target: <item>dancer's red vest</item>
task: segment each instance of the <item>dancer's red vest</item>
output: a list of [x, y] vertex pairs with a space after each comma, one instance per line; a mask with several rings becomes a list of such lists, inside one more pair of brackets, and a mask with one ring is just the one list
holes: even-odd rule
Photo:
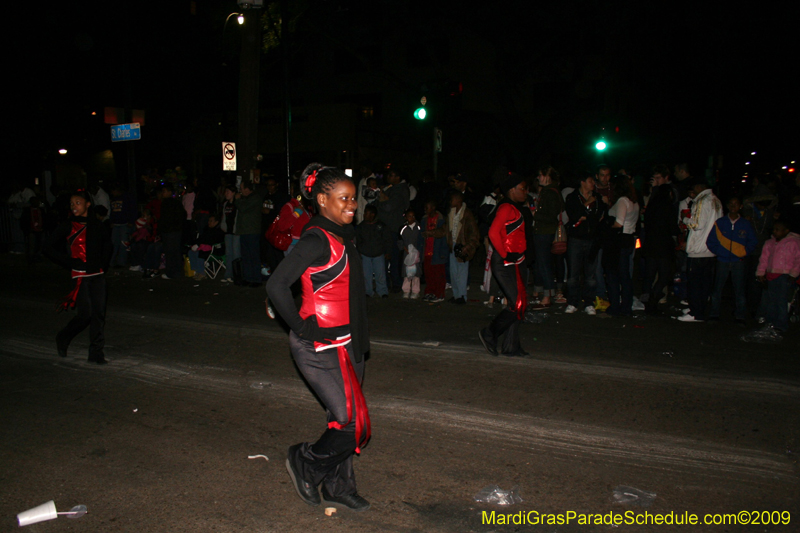
[[516, 217], [505, 224], [505, 230], [504, 249], [505, 253], [525, 253], [527, 244], [526, 241], [524, 219], [521, 212], [512, 204], [506, 203], [504, 209], [510, 210]]
[[[349, 293], [350, 273], [348, 260], [344, 245], [334, 237], [323, 230], [319, 230], [328, 238], [330, 250], [330, 259], [325, 265], [317, 267], [310, 267], [301, 275], [302, 303], [299, 314], [304, 320], [315, 314], [319, 327], [326, 328], [348, 325], [350, 321], [350, 310]], [[315, 347], [318, 351], [346, 344], [351, 339], [349, 335], [339, 339], [330, 339], [330, 343], [315, 343]]]

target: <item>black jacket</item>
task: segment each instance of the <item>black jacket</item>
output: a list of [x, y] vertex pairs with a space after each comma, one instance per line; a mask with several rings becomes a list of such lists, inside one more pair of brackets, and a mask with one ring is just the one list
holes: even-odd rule
[[669, 184], [664, 184], [654, 189], [645, 210], [644, 219], [644, 237], [642, 253], [647, 257], [670, 257], [674, 254], [675, 244], [673, 237], [677, 230], [677, 219], [674, 207], [674, 188]]
[[[580, 189], [576, 189], [566, 197], [565, 208], [569, 221], [566, 225], [569, 239], [597, 239], [600, 220], [606, 212], [606, 206], [599, 195], [594, 195], [596, 200], [587, 206], [584, 205], [581, 199]], [[586, 219], [578, 224], [579, 220], [585, 215]]]
[[183, 230], [183, 225], [186, 220], [186, 212], [180, 200], [174, 197], [170, 197], [163, 200], [161, 206], [161, 217], [158, 222], [158, 230], [160, 234], [179, 232]]
[[393, 246], [395, 241], [393, 235], [385, 225], [379, 222], [370, 223], [363, 221], [355, 227], [356, 242], [357, 248], [361, 255], [372, 258], [382, 256], [391, 252], [391, 246]]

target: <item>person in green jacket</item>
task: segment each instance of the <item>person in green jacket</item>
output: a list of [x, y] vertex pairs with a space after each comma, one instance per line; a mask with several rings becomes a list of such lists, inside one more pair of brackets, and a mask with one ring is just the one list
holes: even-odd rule
[[262, 206], [264, 198], [268, 192], [267, 186], [261, 184], [257, 178], [255, 182], [243, 181], [241, 187], [241, 192], [236, 194], [234, 203], [237, 210], [236, 229], [235, 233], [240, 236], [242, 272], [243, 285], [253, 287], [261, 287], [260, 238], [263, 230], [261, 226], [262, 218]]

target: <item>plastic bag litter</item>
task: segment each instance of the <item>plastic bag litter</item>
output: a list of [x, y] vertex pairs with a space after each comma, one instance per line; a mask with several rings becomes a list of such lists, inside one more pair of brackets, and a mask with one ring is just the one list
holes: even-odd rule
[[497, 485], [491, 485], [484, 488], [476, 494], [473, 498], [475, 502], [493, 504], [504, 506], [512, 505], [517, 503], [521, 503], [523, 500], [519, 494], [519, 487], [514, 487], [510, 490], [503, 490]]
[[615, 488], [613, 492], [613, 503], [625, 504], [642, 507], [649, 507], [653, 502], [656, 497], [656, 493], [648, 492], [633, 487], [620, 485]]
[[774, 328], [769, 325], [765, 326], [742, 335], [740, 339], [745, 342], [749, 342], [767, 344], [771, 344], [780, 343], [783, 339], [782, 335]]
[[548, 318], [549, 314], [541, 312], [527, 311], [525, 314], [523, 322], [526, 323], [539, 324], [543, 323]]
[[632, 306], [632, 310], [635, 311], [641, 311], [645, 310], [645, 306], [643, 302], [638, 298], [634, 296], [633, 299]]

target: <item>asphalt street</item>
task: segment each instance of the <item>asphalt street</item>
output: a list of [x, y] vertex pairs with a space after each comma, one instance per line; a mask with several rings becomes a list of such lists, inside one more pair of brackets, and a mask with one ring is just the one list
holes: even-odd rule
[[[60, 512], [84, 503], [90, 512], [77, 520], [63, 518], [26, 527], [31, 531], [254, 531], [610, 531], [796, 531], [800, 529], [800, 473], [797, 462], [800, 427], [800, 333], [796, 324], [779, 345], [747, 344], [738, 339], [747, 329], [734, 323], [728, 301], [718, 324], [684, 324], [668, 316], [622, 319], [563, 314], [563, 306], [551, 308], [541, 324], [524, 324], [521, 339], [531, 358], [493, 358], [482, 349], [476, 333], [500, 308], [488, 309], [473, 282], [466, 307], [405, 300], [399, 295], [368, 301], [372, 344], [364, 385], [372, 419], [373, 439], [355, 463], [360, 492], [374, 505], [364, 514], [341, 509], [330, 517], [298, 500], [283, 465], [288, 445], [316, 438], [324, 428], [324, 412], [293, 367], [284, 328], [264, 314], [264, 289], [235, 287], [212, 280], [146, 280], [124, 269], [108, 274], [107, 366], [87, 364], [88, 332], [76, 338], [66, 359], [56, 357], [54, 335], [71, 316], [55, 313], [55, 303], [71, 289], [67, 274], [46, 261], [27, 268], [21, 256], [3, 255], [0, 336], [0, 529], [16, 530], [16, 514], [52, 499]], [[692, 513], [698, 516], [769, 511], [755, 520], [778, 520], [779, 525], [698, 525], [690, 528], [653, 524], [581, 525], [576, 520], [554, 525], [503, 525], [496, 521], [500, 513], [522, 513], [529, 521], [544, 513], [641, 516]], [[507, 507], [473, 502], [476, 493], [489, 485], [518, 489], [522, 502]], [[656, 494], [632, 504], [614, 502], [614, 490], [621, 485]], [[485, 523], [494, 510], [496, 523]]]

